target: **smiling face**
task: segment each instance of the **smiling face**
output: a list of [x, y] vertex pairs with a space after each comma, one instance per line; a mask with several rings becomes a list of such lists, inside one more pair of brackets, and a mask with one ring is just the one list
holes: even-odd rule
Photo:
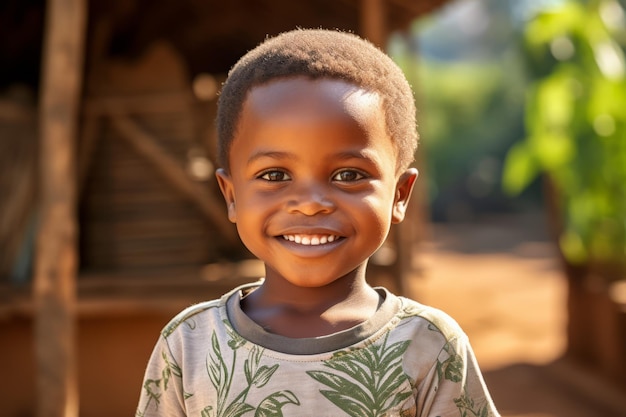
[[253, 88], [245, 101], [229, 155], [230, 172], [218, 171], [218, 180], [228, 206], [229, 219], [236, 223], [240, 237], [249, 250], [266, 264], [266, 281], [284, 280], [299, 287], [321, 287], [346, 276], [363, 278], [367, 260], [385, 240], [392, 222], [401, 222], [416, 175], [415, 169], [398, 174], [396, 150], [386, 132], [382, 104], [378, 95], [342, 81], [325, 79], [286, 78]]

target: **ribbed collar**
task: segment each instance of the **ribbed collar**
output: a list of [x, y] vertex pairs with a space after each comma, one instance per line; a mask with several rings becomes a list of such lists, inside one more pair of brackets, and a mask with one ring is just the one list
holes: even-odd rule
[[308, 338], [291, 338], [268, 332], [245, 314], [241, 308], [241, 300], [247, 292], [259, 286], [259, 282], [240, 287], [222, 298], [222, 308], [226, 308], [226, 315], [233, 328], [240, 336], [249, 341], [265, 348], [286, 354], [301, 355], [313, 355], [342, 349], [360, 342], [372, 336], [386, 325], [399, 311], [401, 304], [399, 298], [383, 288], [375, 288], [381, 298], [381, 303], [375, 314], [366, 321], [346, 330], [324, 336]]

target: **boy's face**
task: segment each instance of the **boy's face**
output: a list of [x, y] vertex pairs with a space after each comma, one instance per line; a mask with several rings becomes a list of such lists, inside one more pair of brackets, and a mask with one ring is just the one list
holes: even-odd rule
[[266, 280], [279, 278], [301, 287], [320, 287], [355, 271], [364, 271], [367, 260], [384, 242], [391, 224], [402, 220], [417, 172], [413, 168], [399, 175], [396, 171], [396, 150], [386, 132], [381, 97], [343, 81], [324, 79], [287, 78], [253, 88], [243, 106], [236, 134], [230, 149], [230, 172], [218, 171], [218, 180], [228, 206], [229, 219], [236, 224], [242, 241], [266, 266]]

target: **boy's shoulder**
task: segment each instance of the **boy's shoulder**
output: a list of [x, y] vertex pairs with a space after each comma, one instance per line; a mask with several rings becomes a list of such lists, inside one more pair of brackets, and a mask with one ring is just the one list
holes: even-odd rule
[[[249, 289], [259, 285], [259, 282], [254, 282], [236, 287], [219, 298], [198, 303], [190, 306], [183, 310], [170, 320], [168, 324], [161, 330], [161, 335], [166, 338], [169, 336], [184, 323], [187, 323], [190, 328], [194, 328], [196, 326], [193, 322], [200, 314], [212, 312], [217, 315], [220, 315], [219, 309], [225, 305], [228, 298], [236, 292], [249, 290]], [[221, 322], [223, 320], [219, 319], [217, 320]]]
[[465, 337], [465, 333], [455, 319], [445, 312], [437, 308], [419, 303], [418, 301], [403, 297], [399, 297], [401, 301], [402, 305], [400, 313], [400, 318], [404, 320], [422, 320], [426, 323], [429, 330], [436, 331], [442, 334], [445, 339], [449, 340], [460, 337]]
[[170, 320], [166, 326], [161, 331], [162, 336], [166, 338], [172, 334], [180, 325], [191, 320], [199, 314], [212, 309], [217, 309], [220, 304], [220, 299], [213, 300], [197, 303], [183, 310]]

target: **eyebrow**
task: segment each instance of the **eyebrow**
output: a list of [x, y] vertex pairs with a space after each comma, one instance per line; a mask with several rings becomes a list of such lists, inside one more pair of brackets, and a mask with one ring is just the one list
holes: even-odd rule
[[[249, 157], [247, 161], [248, 166], [258, 160], [264, 158], [279, 160], [298, 160], [295, 154], [289, 152], [265, 150], [261, 150], [256, 152]], [[376, 153], [360, 150], [355, 150], [353, 151], [340, 152], [332, 155], [332, 157], [341, 160], [345, 160], [356, 159], [370, 161], [378, 166], [378, 158], [376, 158]]]
[[375, 152], [359, 151], [348, 151], [339, 153], [334, 155], [336, 158], [345, 160], [350, 159], [362, 159], [376, 161], [375, 157], [376, 153]]
[[265, 158], [275, 159], [282, 160], [289, 160], [289, 159], [293, 160], [297, 159], [295, 155], [291, 153], [278, 151], [269, 151], [261, 150], [256, 152], [249, 157], [247, 163], [248, 165], [260, 159]]

